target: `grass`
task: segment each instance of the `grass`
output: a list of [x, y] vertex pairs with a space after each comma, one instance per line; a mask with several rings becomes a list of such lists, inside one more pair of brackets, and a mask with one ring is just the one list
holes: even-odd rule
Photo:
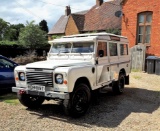
[[20, 103], [19, 102], [17, 98], [16, 94], [11, 93], [9, 94], [5, 94], [7, 95], [0, 96], [0, 101], [2, 101], [8, 104], [16, 105]]
[[134, 78], [139, 80], [143, 77], [140, 76], [133, 76]]
[[142, 72], [140, 70], [136, 69], [132, 69], [131, 72]]

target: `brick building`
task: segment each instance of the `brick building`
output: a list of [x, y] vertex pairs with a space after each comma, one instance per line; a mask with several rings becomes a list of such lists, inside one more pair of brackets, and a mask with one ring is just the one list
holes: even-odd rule
[[105, 2], [102, 0], [95, 0], [96, 4], [92, 7], [89, 10], [75, 13], [71, 13], [71, 10], [69, 6], [66, 6], [65, 15], [61, 16], [59, 20], [57, 22], [49, 32], [48, 34], [51, 38], [53, 34], [54, 35], [69, 35], [82, 33], [89, 32], [100, 32], [105, 31], [108, 29], [116, 29], [120, 30], [121, 28], [121, 17], [116, 17], [114, 12], [121, 11], [121, 6], [120, 4], [121, 0], [117, 0]]
[[121, 4], [122, 4], [122, 10], [123, 14], [122, 19], [122, 32], [121, 30], [122, 35], [127, 36], [129, 40], [131, 48], [132, 47], [136, 45], [145, 45], [146, 47], [146, 54], [151, 55], [160, 56], [160, 34], [159, 36], [160, 28], [160, 0], [123, 0]]

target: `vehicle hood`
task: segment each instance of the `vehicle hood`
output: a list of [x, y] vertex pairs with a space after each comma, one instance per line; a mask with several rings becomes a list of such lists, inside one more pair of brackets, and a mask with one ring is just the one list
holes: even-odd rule
[[54, 69], [58, 67], [63, 67], [76, 66], [91, 65], [92, 63], [88, 61], [73, 60], [62, 60], [64, 61], [59, 60], [53, 61], [55, 60], [46, 60], [48, 61], [43, 61], [31, 63], [26, 65], [27, 68], [41, 68], [50, 69]]

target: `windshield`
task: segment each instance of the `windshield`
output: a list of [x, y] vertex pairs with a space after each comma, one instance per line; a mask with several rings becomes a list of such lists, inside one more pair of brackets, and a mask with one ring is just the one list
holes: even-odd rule
[[51, 47], [50, 53], [92, 53], [94, 50], [94, 42], [74, 42], [72, 43], [59, 43], [53, 44], [52, 49]]
[[71, 43], [60, 43], [56, 44], [53, 44], [52, 48], [51, 49], [50, 53], [69, 53], [71, 50]]

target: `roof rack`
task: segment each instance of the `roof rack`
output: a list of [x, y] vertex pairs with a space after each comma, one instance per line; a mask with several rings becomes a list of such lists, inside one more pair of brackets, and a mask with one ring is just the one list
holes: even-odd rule
[[96, 36], [113, 36], [126, 38], [127, 37], [122, 36], [109, 33], [103, 32], [99, 32], [101, 33], [93, 33], [79, 34], [66, 36], [61, 37], [64, 38], [70, 38], [79, 37], [83, 37]]

